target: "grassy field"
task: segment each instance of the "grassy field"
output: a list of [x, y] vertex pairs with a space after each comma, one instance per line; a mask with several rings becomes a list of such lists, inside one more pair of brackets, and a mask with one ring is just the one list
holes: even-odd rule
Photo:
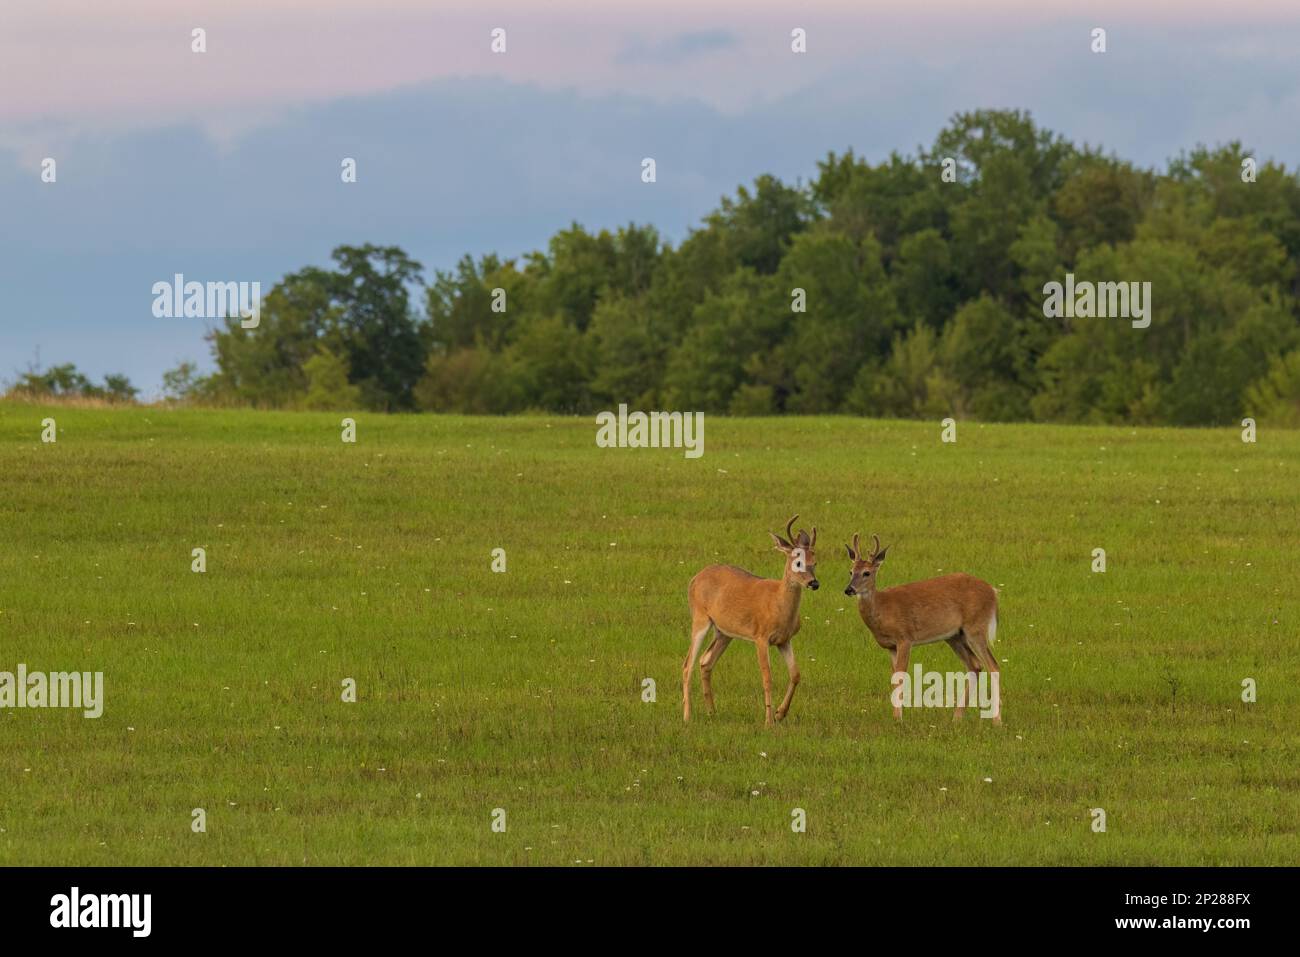
[[[940, 425], [833, 418], [707, 421], [705, 456], [688, 461], [679, 450], [597, 449], [592, 419], [357, 415], [357, 444], [340, 442], [339, 415], [58, 408], [0, 402], [0, 670], [103, 671], [106, 705], [99, 720], [53, 708], [0, 710], [0, 864], [1294, 864], [1300, 857], [1297, 692], [1300, 433], [1263, 432], [1252, 446], [1238, 432], [960, 424], [956, 444], [940, 443]], [[855, 530], [893, 543], [882, 586], [963, 569], [999, 587], [1004, 726], [932, 709], [890, 716], [888, 662], [842, 593], [849, 567], [841, 545]], [[787, 722], [766, 731], [753, 647], [736, 642], [714, 672], [719, 714], [705, 712], [696, 677], [696, 719], [683, 727], [679, 671], [687, 645], [686, 583], [702, 565], [728, 561], [774, 577], [782, 566], [766, 535], [794, 512], [819, 527], [819, 593], [805, 592], [795, 649], [804, 677]], [[942, 644], [913, 652], [928, 669], [955, 670], [958, 659]], [[43, 417], [57, 418], [58, 443], [39, 441]], [[190, 571], [193, 548], [207, 549], [207, 573]], [[1258, 682], [1258, 702], [1242, 703], [1242, 679]], [[774, 694], [784, 693], [785, 669], [773, 655]], [[1106, 549], [1107, 572], [1091, 572], [1092, 549]], [[1093, 832], [1090, 808], [1106, 810], [1107, 832]], [[507, 572], [491, 571], [492, 549], [506, 549]], [[207, 833], [191, 831], [192, 809], [206, 810]], [[642, 702], [642, 679], [657, 681], [657, 702]], [[356, 679], [358, 702], [341, 701], [345, 678]], [[807, 832], [792, 831], [792, 809], [805, 809]], [[505, 833], [492, 831], [493, 809], [505, 809]]]

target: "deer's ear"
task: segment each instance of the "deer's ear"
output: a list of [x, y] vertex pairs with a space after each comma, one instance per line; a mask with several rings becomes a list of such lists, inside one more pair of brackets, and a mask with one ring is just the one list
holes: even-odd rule
[[850, 561], [856, 561], [857, 557], [853, 549], [849, 544], [844, 544]]
[[885, 559], [889, 546], [887, 546], [882, 549], [874, 556], [873, 563], [876, 564], [881, 564]]
[[774, 533], [768, 532], [774, 543], [774, 548], [787, 553], [792, 547], [791, 543], [787, 542], [779, 536]]

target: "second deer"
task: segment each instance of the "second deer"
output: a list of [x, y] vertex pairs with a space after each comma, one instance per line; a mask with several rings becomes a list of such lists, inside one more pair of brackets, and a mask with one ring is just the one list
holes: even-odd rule
[[[853, 565], [845, 595], [857, 596], [860, 615], [878, 644], [892, 655], [894, 675], [907, 672], [911, 647], [945, 640], [970, 672], [976, 675], [986, 667], [994, 675], [1000, 671], [991, 648], [997, 630], [997, 592], [990, 584], [966, 574], [952, 574], [877, 590], [877, 573], [885, 559], [887, 548], [881, 548], [878, 536], [873, 535], [873, 549], [864, 557], [859, 547], [859, 536], [854, 534], [852, 545], [845, 545]], [[993, 716], [994, 724], [1001, 724], [1000, 701]], [[953, 718], [960, 721], [963, 710], [959, 703]], [[901, 719], [901, 708], [895, 705], [894, 718]]]

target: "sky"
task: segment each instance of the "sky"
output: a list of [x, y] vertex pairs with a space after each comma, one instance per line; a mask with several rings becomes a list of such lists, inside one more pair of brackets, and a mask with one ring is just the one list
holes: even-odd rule
[[[204, 320], [154, 317], [152, 286], [178, 273], [198, 281], [261, 281], [265, 290], [288, 271], [327, 263], [332, 247], [369, 242], [400, 245], [432, 273], [468, 254], [523, 255], [575, 220], [592, 230], [649, 222], [676, 243], [726, 196], [764, 172], [807, 182], [828, 152], [848, 149], [873, 160], [928, 145], [956, 112], [982, 108], [1023, 108], [1052, 131], [1155, 168], [1192, 146], [1240, 140], [1260, 159], [1300, 165], [1300, 4], [1292, 0], [1123, 0], [917, 0], [911, 3], [739, 0], [440, 2], [425, 0], [49, 0], [27, 4], [4, 0], [0, 16], [0, 384], [30, 366], [73, 362], [94, 379], [122, 371], [150, 397], [165, 371], [185, 359], [211, 369]], [[341, 182], [342, 158], [357, 160], [357, 183]], [[656, 159], [657, 182], [641, 182], [642, 158]], [[1106, 29], [1107, 52], [1092, 53], [1091, 30]], [[806, 30], [807, 53], [790, 51], [794, 28]], [[191, 51], [195, 27], [206, 32], [206, 53]], [[41, 181], [45, 158], [56, 160], [57, 181]], [[505, 29], [505, 53], [490, 50], [495, 28]]]

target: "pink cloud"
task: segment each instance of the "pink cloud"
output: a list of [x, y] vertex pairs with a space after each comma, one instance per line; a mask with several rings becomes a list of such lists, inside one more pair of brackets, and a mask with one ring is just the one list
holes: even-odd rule
[[[46, 0], [40, 4], [0, 6], [0, 87], [11, 92], [0, 100], [0, 122], [67, 120], [77, 123], [148, 122], [179, 117], [212, 121], [312, 100], [375, 92], [452, 75], [488, 75], [597, 93], [624, 91], [652, 97], [695, 96], [727, 110], [791, 92], [861, 57], [907, 52], [922, 62], [942, 63], [948, 48], [968, 49], [982, 38], [1053, 23], [1076, 30], [1086, 17], [1113, 31], [1112, 43], [1122, 43], [1124, 25], [1164, 23], [1173, 31], [1214, 20], [1230, 25], [1300, 20], [1294, 0], [1239, 0], [1229, 8], [1209, 0], [1148, 0], [1135, 12], [1131, 0], [1100, 0], [1081, 13], [1077, 4], [1042, 0], [934, 0], [921, 4], [827, 0], [797, 5], [767, 0], [659, 0], [654, 5], [602, 6], [574, 0], [490, 5], [456, 0], [431, 5], [427, 0], [229, 0], [218, 4], [184, 0]], [[675, 36], [701, 31], [726, 32], [736, 41], [684, 58], [619, 55], [629, 49], [670, 49]], [[789, 56], [789, 30], [797, 25], [809, 31], [807, 57]], [[506, 27], [509, 52], [503, 56], [489, 52], [489, 29]], [[198, 56], [190, 51], [190, 30], [206, 28], [208, 52]]]

